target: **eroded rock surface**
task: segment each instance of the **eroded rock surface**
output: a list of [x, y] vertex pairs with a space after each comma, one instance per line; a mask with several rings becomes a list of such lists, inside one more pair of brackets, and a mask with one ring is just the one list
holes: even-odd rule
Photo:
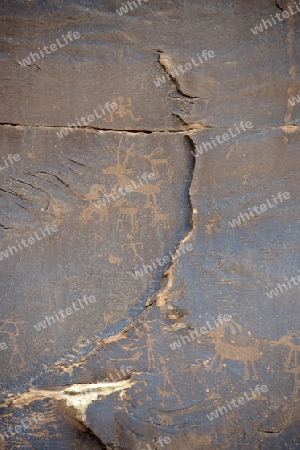
[[[4, 99], [0, 109], [1, 156], [0, 171], [0, 210], [2, 311], [0, 323], [1, 399], [0, 449], [33, 448], [142, 450], [167, 449], [295, 449], [299, 447], [300, 350], [299, 311], [299, 201], [299, 51], [300, 7], [290, 1], [190, 1], [123, 3], [116, 1], [1, 1], [1, 76]], [[48, 54], [42, 47], [55, 44], [57, 48]]]

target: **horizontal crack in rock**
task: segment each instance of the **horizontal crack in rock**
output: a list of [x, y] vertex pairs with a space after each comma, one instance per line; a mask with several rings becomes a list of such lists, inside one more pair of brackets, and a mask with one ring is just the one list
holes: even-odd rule
[[89, 131], [104, 132], [124, 133], [133, 134], [151, 134], [172, 133], [185, 133], [186, 129], [178, 130], [171, 129], [155, 130], [146, 129], [134, 130], [135, 129], [129, 130], [106, 128], [87, 126], [69, 127], [66, 125], [32, 125], [28, 124], [8, 123], [0, 123], [0, 126], [7, 127], [12, 127], [20, 129], [33, 128], [46, 129], [44, 130], [50, 129], [48, 130], [55, 129], [67, 129], [71, 132], [79, 130]]

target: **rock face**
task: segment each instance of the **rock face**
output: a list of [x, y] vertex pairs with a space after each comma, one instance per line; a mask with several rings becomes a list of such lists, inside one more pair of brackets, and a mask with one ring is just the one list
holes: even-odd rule
[[1, 156], [0, 169], [0, 209], [2, 311], [0, 321], [1, 401], [0, 449], [104, 449], [117, 450], [192, 449], [299, 449], [300, 393], [299, 234], [299, 179], [300, 65], [299, 56], [300, 4], [291, 1], [199, 0], [163, 2], [157, 0], [124, 2], [85, 0], [1, 0], [1, 75], [4, 100], [0, 109]]

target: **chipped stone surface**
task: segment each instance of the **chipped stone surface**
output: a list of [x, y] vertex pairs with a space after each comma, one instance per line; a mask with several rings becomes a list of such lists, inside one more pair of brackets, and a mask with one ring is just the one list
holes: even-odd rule
[[[299, 276], [299, 140], [300, 101], [295, 100], [300, 88], [299, 43], [300, 11], [254, 35], [251, 28], [296, 6], [291, 0], [214, 1], [165, 2], [150, 0], [120, 16], [115, 10], [126, 4], [118, 1], [61, 0], [1, 1], [1, 77], [5, 99], [0, 108], [1, 155], [0, 172], [0, 212], [2, 312], [0, 320], [1, 404], [0, 448], [93, 450], [216, 449], [297, 449], [300, 444], [299, 287], [292, 280]], [[22, 68], [22, 59], [66, 35], [69, 31], [81, 33], [79, 38]], [[107, 102], [116, 104], [116, 109], [104, 109]], [[117, 189], [132, 186], [124, 195]], [[43, 420], [33, 420], [39, 412]]]

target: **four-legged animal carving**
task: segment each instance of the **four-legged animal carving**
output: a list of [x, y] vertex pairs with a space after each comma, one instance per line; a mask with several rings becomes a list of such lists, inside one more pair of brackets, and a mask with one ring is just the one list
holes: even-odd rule
[[119, 209], [119, 215], [118, 220], [121, 224], [120, 230], [121, 228], [121, 231], [124, 227], [124, 224], [126, 216], [129, 216], [131, 221], [131, 232], [134, 233], [138, 231], [138, 225], [137, 227], [138, 222], [137, 215], [139, 211], [140, 210], [136, 207], [131, 207], [126, 205], [124, 206], [120, 206]]
[[236, 360], [243, 361], [245, 370], [245, 375], [244, 379], [250, 379], [250, 372], [248, 366], [248, 362], [252, 368], [254, 375], [253, 379], [258, 379], [257, 371], [254, 362], [263, 355], [257, 350], [261, 342], [257, 341], [255, 346], [242, 346], [234, 345], [225, 341], [224, 337], [225, 335], [225, 329], [228, 327], [233, 335], [235, 335], [237, 330], [241, 331], [241, 326], [232, 320], [230, 322], [223, 324], [209, 332], [210, 336], [212, 336], [214, 340], [215, 344], [215, 355], [209, 364], [208, 369], [212, 369], [212, 368], [219, 356], [220, 360], [216, 372], [221, 372], [224, 359]]
[[90, 192], [83, 196], [84, 200], [89, 201], [89, 205], [82, 211], [81, 218], [85, 223], [91, 219], [94, 214], [97, 214], [104, 218], [107, 222], [109, 219], [109, 213], [108, 206], [104, 206], [100, 203], [99, 194], [100, 192], [102, 196], [106, 194], [105, 187], [101, 184], [93, 184], [90, 188]]
[[159, 147], [155, 149], [148, 155], [139, 155], [142, 157], [146, 159], [150, 162], [152, 171], [153, 172], [155, 173], [156, 177], [160, 176], [158, 168], [159, 165], [164, 165], [166, 166], [169, 177], [173, 175], [174, 172], [171, 165], [170, 166], [169, 160], [171, 156], [166, 157], [162, 158], [163, 157], [157, 158], [153, 158], [153, 156], [160, 155], [164, 152], [163, 148]]
[[169, 215], [169, 213], [164, 213], [159, 210], [161, 209], [155, 208], [153, 210], [154, 214], [153, 221], [152, 219], [151, 226], [156, 226], [157, 222], [163, 222], [164, 230], [165, 228], [170, 229], [170, 224], [168, 219]]
[[274, 341], [269, 342], [271, 346], [278, 346], [283, 345], [289, 347], [289, 353], [287, 358], [284, 362], [284, 365], [288, 367], [292, 364], [293, 366], [297, 366], [298, 364], [298, 355], [300, 352], [300, 333], [297, 331], [293, 331], [293, 330], [286, 333], [288, 334], [283, 336], [279, 339]]

